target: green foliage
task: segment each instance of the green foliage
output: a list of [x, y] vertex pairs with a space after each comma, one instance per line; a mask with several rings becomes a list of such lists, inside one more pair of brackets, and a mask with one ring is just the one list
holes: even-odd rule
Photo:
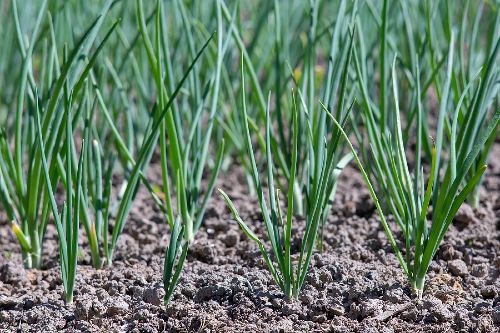
[[[500, 9], [495, 1], [316, 0], [204, 1], [166, 0], [148, 1], [23, 1], [10, 0], [0, 4], [0, 205], [20, 246], [26, 268], [43, 268], [42, 250], [47, 227], [53, 222], [58, 233], [61, 268], [66, 300], [72, 301], [78, 257], [89, 250], [93, 268], [110, 267], [138, 191], [142, 185], [161, 211], [170, 235], [164, 262], [165, 304], [171, 300], [190, 248], [202, 224], [219, 172], [231, 172], [235, 164], [242, 167], [250, 195], [258, 198], [269, 245], [246, 224], [225, 192], [220, 192], [243, 231], [258, 245], [274, 279], [289, 299], [297, 296], [303, 286], [313, 251], [329, 250], [323, 241], [340, 174], [354, 156], [367, 183], [393, 250], [411, 283], [421, 297], [427, 270], [462, 201], [477, 206], [485, 167], [498, 132], [500, 77]], [[291, 252], [294, 227], [304, 230], [299, 253]], [[161, 167], [161, 179], [147, 179], [151, 162]], [[358, 157], [346, 134], [356, 139], [361, 152]], [[78, 247], [80, 226], [88, 242]], [[387, 213], [395, 219], [396, 231], [384, 219]], [[284, 208], [280, 203], [278, 192], [286, 193]]]
[[[415, 171], [411, 174], [406, 158], [401, 125], [395, 65], [395, 58], [392, 68], [392, 73], [395, 107], [394, 116], [396, 127], [396, 133], [394, 137], [382, 131], [374, 122], [369, 124], [368, 130], [374, 131], [374, 138], [380, 138], [379, 142], [373, 142], [372, 147], [373, 158], [377, 161], [377, 173], [386, 182], [376, 184], [383, 189], [386, 202], [397, 203], [392, 213], [404, 236], [404, 246], [397, 243], [387, 222], [379, 200], [370, 180], [346, 134], [342, 130], [342, 135], [348, 143], [370, 191], [389, 241], [404, 272], [407, 276], [419, 299], [421, 299], [424, 287], [425, 278], [431, 262], [459, 208], [479, 182], [486, 168], [484, 164], [476, 171], [473, 177], [467, 178], [470, 169], [480, 154], [490, 137], [495, 134], [500, 120], [500, 110], [495, 111], [488, 126], [479, 130], [478, 136], [474, 138], [470, 149], [463, 152], [463, 159], [457, 160], [453, 147], [456, 147], [456, 138], [452, 135], [448, 147], [443, 144], [443, 122], [447, 112], [445, 107], [440, 108], [435, 145], [432, 149], [432, 161], [426, 187], [424, 184], [424, 177], [420, 159], [415, 162]], [[421, 148], [420, 139], [424, 120], [419, 116], [417, 127], [417, 153]], [[453, 42], [451, 42], [447, 68], [451, 67], [453, 51]], [[432, 212], [430, 221], [426, 220], [432, 204]], [[340, 130], [342, 126], [330, 115]], [[390, 182], [393, 187], [382, 187]], [[445, 175], [441, 179], [438, 175]], [[458, 123], [454, 121], [454, 127]], [[457, 130], [453, 127], [452, 132]]]
[[[256, 186], [257, 195], [268, 238], [271, 245], [271, 252], [275, 259], [276, 265], [260, 239], [241, 218], [235, 206], [224, 191], [219, 190], [239, 225], [249, 238], [256, 242], [274, 279], [287, 298], [297, 298], [304, 283], [317, 238], [319, 225], [326, 219], [330, 206], [332, 189], [336, 186], [338, 174], [338, 160], [340, 132], [335, 130], [331, 136], [327, 138], [321, 128], [313, 128], [311, 119], [299, 114], [309, 114], [304, 100], [300, 97], [301, 103], [297, 102], [297, 97], [293, 94], [292, 111], [292, 138], [291, 161], [289, 170], [287, 195], [286, 218], [282, 214], [279, 197], [279, 190], [275, 185], [276, 167], [273, 162], [271, 136], [270, 95], [269, 96], [266, 111], [265, 140], [265, 151], [267, 163], [266, 169], [269, 203], [266, 201], [256, 162], [254, 149], [251, 138], [245, 95], [242, 93], [242, 117], [244, 124], [246, 143], [252, 171], [253, 182]], [[314, 159], [319, 168], [305, 168], [306, 178], [310, 180], [310, 188], [304, 235], [303, 233], [297, 267], [293, 268], [292, 261], [291, 244], [294, 213], [294, 196], [298, 172], [306, 163]], [[299, 162], [303, 164], [298, 168], [299, 138], [305, 131], [309, 157]], [[244, 88], [244, 59], [242, 55], [241, 74]], [[302, 128], [301, 121], [305, 121], [306, 128]], [[347, 82], [344, 74], [343, 85]], [[341, 161], [341, 165], [345, 165], [346, 161]]]

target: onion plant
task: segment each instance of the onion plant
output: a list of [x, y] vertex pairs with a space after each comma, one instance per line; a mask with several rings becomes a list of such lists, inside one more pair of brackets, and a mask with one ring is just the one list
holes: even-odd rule
[[[171, 298], [184, 264], [190, 242], [194, 240], [194, 236], [201, 226], [208, 201], [212, 193], [221, 164], [224, 148], [224, 140], [220, 143], [216, 158], [203, 195], [201, 189], [202, 178], [209, 154], [209, 148], [218, 100], [220, 83], [220, 75], [228, 38], [223, 38], [222, 18], [220, 1], [216, 1], [216, 9], [218, 25], [217, 36], [217, 57], [213, 85], [209, 84], [204, 92], [200, 91], [199, 85], [192, 83], [193, 96], [199, 104], [189, 123], [185, 120], [183, 124], [189, 124], [186, 131], [176, 121], [176, 117], [181, 118], [182, 114], [173, 113], [178, 110], [172, 109], [161, 123], [159, 136], [160, 144], [160, 159], [162, 174], [162, 187], [165, 199], [166, 218], [171, 230], [170, 240], [165, 256], [163, 279], [165, 291], [165, 304], [169, 302]], [[165, 83], [162, 63], [167, 60], [169, 46], [164, 34], [165, 24], [164, 13], [161, 7], [161, 1], [157, 1], [156, 14], [156, 42], [154, 48], [145, 26], [142, 0], [136, 0], [137, 14], [141, 33], [150, 61], [150, 68], [156, 83], [158, 94], [158, 104], [160, 109], [167, 108], [169, 88]], [[203, 127], [202, 114], [205, 100], [210, 90], [212, 98], [207, 123]], [[189, 43], [194, 43], [188, 20], [184, 16], [184, 22]], [[174, 190], [176, 204], [170, 199]], [[172, 75], [166, 66], [166, 76]]]
[[[133, 169], [129, 177], [126, 188], [119, 206], [111, 241], [109, 251], [108, 263], [110, 266], [113, 254], [116, 248], [118, 239], [125, 226], [125, 222], [130, 211], [131, 206], [136, 193], [139, 182], [143, 176], [155, 147], [158, 140], [160, 128], [163, 120], [169, 113], [173, 100], [179, 93], [183, 84], [186, 80], [195, 63], [196, 63], [212, 38], [211, 36], [200, 50], [168, 100], [167, 100], [163, 109], [156, 108], [153, 116], [152, 121], [146, 136], [138, 152], [138, 156], [136, 160], [132, 158], [126, 148], [124, 141], [115, 129], [111, 132], [117, 140], [120, 149], [126, 152], [126, 156], [133, 165]], [[151, 187], [149, 190], [152, 191]]]
[[[416, 124], [416, 134], [417, 138], [415, 167], [412, 174], [407, 161], [401, 125], [396, 72], [396, 58], [392, 67], [392, 77], [395, 108], [393, 113], [388, 113], [386, 118], [395, 120], [396, 130], [393, 136], [388, 132], [384, 132], [380, 124], [374, 122], [370, 108], [365, 104], [364, 114], [368, 120], [367, 131], [372, 133], [371, 149], [376, 169], [378, 173], [377, 182], [386, 182], [377, 186], [386, 190], [377, 194], [368, 175], [365, 171], [358, 156], [347, 135], [334, 117], [329, 114], [349, 145], [374, 201], [384, 229], [394, 252], [404, 272], [407, 276], [419, 300], [422, 298], [427, 271], [453, 219], [461, 205], [479, 182], [486, 168], [484, 164], [476, 170], [472, 178], [467, 178], [468, 173], [488, 141], [496, 132], [500, 119], [500, 110], [494, 110], [488, 125], [479, 129], [478, 135], [473, 137], [470, 147], [465, 150], [456, 151], [458, 141], [456, 137], [457, 123], [456, 118], [460, 104], [453, 110], [449, 111], [447, 100], [443, 99], [439, 111], [435, 143], [432, 149], [432, 159], [428, 177], [425, 181], [421, 158], [423, 125], [426, 119], [422, 117], [421, 102]], [[396, 242], [378, 197], [383, 195], [397, 207], [390, 210], [401, 229], [404, 238], [402, 244]], [[450, 81], [453, 58], [453, 38], [452, 36], [448, 58], [448, 70], [446, 83]], [[452, 118], [451, 136], [446, 140], [443, 123], [446, 116]], [[417, 95], [420, 90], [420, 83], [417, 75]]]
[[[50, 207], [47, 191], [42, 182], [42, 156], [36, 148], [34, 110], [35, 104], [40, 104], [43, 111], [40, 115], [46, 150], [46, 154], [52, 186], [55, 188], [59, 180], [61, 139], [64, 135], [63, 112], [59, 112], [64, 88], [68, 86], [74, 96], [78, 96], [91, 67], [106, 41], [107, 36], [93, 53], [89, 52], [112, 2], [107, 0], [103, 5], [99, 15], [76, 41], [70, 52], [66, 46], [64, 50], [64, 63], [60, 66], [57, 52], [57, 48], [51, 14], [47, 12], [47, 1], [43, 1], [29, 42], [25, 44], [17, 7], [17, 1], [12, 1], [12, 10], [18, 46], [22, 59], [22, 67], [16, 82], [17, 87], [14, 123], [10, 128], [8, 118], [0, 134], [0, 201], [12, 223], [12, 228], [21, 246], [25, 266], [29, 268], [39, 268], [41, 264], [42, 245], [48, 222]], [[33, 68], [33, 55], [38, 40], [42, 38], [40, 28], [45, 15], [49, 18], [48, 29], [44, 29], [46, 45], [46, 54], [39, 68]], [[89, 63], [81, 61], [83, 53], [91, 55]], [[40, 82], [36, 82], [36, 70], [40, 70]], [[44, 91], [40, 91], [38, 85], [45, 87], [45, 83], [50, 86]], [[72, 122], [76, 123], [80, 117], [76, 113]], [[37, 99], [35, 99], [35, 91], [39, 92]], [[28, 96], [28, 106], [24, 104]]]
[[[271, 145], [276, 171], [278, 175], [276, 185], [283, 192], [287, 191], [286, 183], [290, 181], [290, 173], [292, 157], [292, 136], [287, 132], [292, 126], [291, 112], [284, 111], [291, 108], [289, 99], [283, 98], [286, 85], [292, 83], [299, 87], [303, 93], [301, 100], [306, 104], [308, 112], [299, 113], [299, 123], [308, 123], [313, 133], [313, 138], [308, 131], [302, 131], [298, 137], [299, 145], [297, 173], [293, 195], [294, 199], [294, 213], [303, 216], [311, 216], [314, 205], [312, 194], [319, 179], [326, 150], [323, 140], [332, 127], [317, 101], [318, 97], [337, 110], [336, 116], [342, 118], [347, 110], [345, 106], [352, 99], [348, 86], [348, 71], [352, 52], [353, 38], [348, 29], [343, 29], [347, 24], [352, 26], [357, 13], [357, 1], [350, 4], [345, 0], [332, 5], [336, 14], [334, 22], [325, 27], [320, 26], [321, 11], [331, 4], [319, 1], [312, 1], [308, 3], [282, 3], [275, 0], [271, 6], [275, 32], [266, 38], [272, 40], [273, 52], [265, 71], [268, 80], [259, 80], [257, 65], [243, 44], [240, 30], [233, 29], [233, 38], [241, 53], [244, 65], [247, 71], [252, 89], [251, 93], [247, 93], [248, 124], [257, 136], [257, 141], [260, 148], [265, 151], [265, 141], [259, 130], [266, 107], [263, 91], [267, 86], [275, 92], [275, 112], [271, 114], [272, 120], [276, 125], [271, 127]], [[246, 173], [250, 194], [255, 195], [257, 186], [253, 181], [251, 165], [248, 161], [244, 125], [241, 113], [236, 111], [238, 107], [234, 105], [220, 121], [225, 133]], [[323, 248], [324, 229], [336, 190], [335, 182], [328, 189], [329, 200], [320, 223], [320, 235], [317, 239], [319, 250]], [[337, 146], [338, 150], [333, 154], [336, 178], [351, 158], [350, 154], [345, 155], [341, 154], [342, 146]], [[303, 44], [303, 50], [297, 48], [295, 39], [290, 36], [298, 33], [307, 34], [307, 39]], [[286, 16], [286, 11], [304, 12], [302, 19], [290, 18]], [[227, 20], [234, 18], [223, 5], [224, 14]], [[256, 161], [258, 166], [266, 163], [264, 154], [261, 159]], [[325, 65], [318, 64], [323, 57], [329, 59]], [[294, 75], [285, 75], [289, 72], [292, 62]], [[301, 57], [289, 52], [291, 48]], [[288, 31], [293, 28], [299, 31]], [[261, 15], [268, 15], [267, 11]]]
[[[462, 19], [462, 26], [458, 37], [458, 53], [459, 64], [455, 68], [451, 82], [452, 96], [455, 104], [463, 106], [454, 111], [457, 112], [452, 119], [452, 127], [456, 124], [456, 128], [452, 135], [457, 158], [464, 157], [481, 133], [479, 129], [484, 127], [492, 121], [491, 111], [499, 106], [500, 79], [499, 62], [500, 36], [500, 12], [496, 11], [494, 18], [482, 17], [487, 15], [489, 11], [480, 4], [475, 15], [473, 29], [469, 35], [465, 32], [470, 4], [468, 3]], [[467, 181], [471, 180], [485, 162], [487, 163], [492, 146], [497, 134], [494, 130], [487, 140], [471, 167], [466, 176]], [[481, 179], [467, 198], [468, 203], [475, 207], [479, 204]], [[479, 36], [481, 32], [486, 34], [485, 45], [479, 44]], [[477, 27], [481, 19], [487, 22], [482, 28]], [[465, 55], [468, 48], [469, 55]]]
[[[335, 186], [338, 175], [336, 171], [339, 150], [340, 134], [338, 130], [334, 130], [332, 135], [328, 137], [312, 127], [310, 118], [300, 116], [300, 113], [308, 114], [307, 106], [299, 91], [299, 99], [294, 95], [292, 101], [292, 129], [290, 134], [292, 138], [291, 161], [289, 172], [287, 193], [286, 218], [282, 213], [279, 197], [279, 189], [275, 186], [276, 172], [277, 167], [274, 163], [271, 138], [270, 99], [269, 95], [266, 111], [265, 140], [265, 155], [267, 162], [266, 170], [269, 202], [266, 201], [256, 162], [251, 136], [244, 91], [242, 91], [242, 116], [245, 132], [245, 141], [252, 170], [253, 181], [256, 186], [257, 195], [265, 228], [271, 247], [271, 254], [267, 250], [264, 244], [243, 220], [227, 194], [221, 188], [219, 191], [240, 227], [250, 239], [256, 242], [275, 281], [288, 299], [297, 298], [304, 283], [317, 238], [319, 226], [329, 211], [329, 206], [331, 189]], [[297, 266], [293, 268], [291, 247], [292, 231], [294, 215], [294, 194], [299, 167], [299, 138], [303, 133], [308, 137], [307, 146], [311, 158], [318, 158], [315, 162], [319, 164], [317, 179], [314, 173], [315, 168], [304, 168], [309, 171], [307, 179], [311, 181], [308, 201], [310, 205], [307, 210], [305, 228], [298, 257]], [[314, 139], [320, 135], [323, 154], [317, 152]], [[241, 70], [242, 84], [242, 90], [244, 86], [244, 59], [242, 58]], [[340, 94], [340, 106], [346, 94]], [[304, 118], [305, 128], [301, 125]], [[273, 255], [276, 263], [271, 260]], [[341, 111], [337, 114], [346, 114]], [[344, 84], [346, 80], [344, 75]]]
[[[221, 142], [208, 184], [203, 197], [201, 194], [201, 181], [207, 160], [214, 116], [217, 107], [219, 75], [225, 48], [222, 44], [222, 34], [218, 40], [218, 48], [220, 52], [213, 86], [208, 86], [200, 95], [200, 104], [197, 108], [185, 138], [179, 136], [185, 131], [178, 122], [180, 115], [175, 113], [174, 101], [184, 83], [189, 77], [199, 59], [213, 37], [209, 37], [197, 53], [193, 55], [193, 60], [177, 85], [171, 86], [165, 82], [174, 82], [173, 73], [169, 71], [170, 66], [163, 67], [163, 63], [168, 61], [168, 43], [165, 32], [166, 24], [160, 0], [156, 3], [155, 19], [155, 49], [150, 40], [145, 19], [142, 1], [136, 0], [136, 6], [139, 29], [148, 57], [152, 76], [157, 86], [158, 100], [153, 111], [142, 143], [138, 150], [137, 158], [134, 159], [119, 131], [116, 127], [99, 90], [95, 91], [104, 116], [118, 147], [118, 151], [127, 163], [132, 166], [123, 195], [120, 201], [110, 240], [106, 240], [106, 226], [102, 226], [104, 249], [108, 266], [112, 263], [113, 254], [117, 246], [118, 239], [123, 230], [141, 179], [151, 193], [162, 210], [171, 229], [170, 241], [165, 257], [164, 283], [166, 292], [165, 303], [169, 301], [181, 272], [189, 244], [200, 227], [219, 170], [225, 145]], [[163, 188], [165, 202], [161, 202], [144, 175], [154, 150], [159, 142]], [[195, 145], [193, 138], [202, 131], [202, 111], [210, 87], [212, 87], [212, 102], [204, 133], [199, 142]], [[94, 201], [98, 203], [104, 197], [109, 198], [109, 194], [104, 194], [98, 180]], [[99, 149], [94, 142], [94, 163], [99, 164]], [[172, 202], [171, 185], [175, 189], [176, 207]], [[103, 213], [103, 222], [109, 218], [109, 213], [99, 212], [97, 216]], [[103, 173], [97, 168], [96, 179]], [[111, 177], [106, 176], [107, 183]]]
[[65, 301], [69, 304], [73, 302], [73, 295], [76, 277], [76, 271], [78, 256], [78, 247], [80, 218], [82, 209], [83, 175], [85, 172], [85, 160], [88, 153], [87, 143], [88, 139], [88, 127], [85, 131], [85, 138], [82, 142], [80, 156], [77, 169], [76, 183], [73, 183], [73, 168], [76, 161], [74, 153], [74, 147], [72, 123], [73, 119], [71, 110], [72, 108], [71, 96], [65, 95], [65, 142], [66, 154], [65, 183], [66, 201], [63, 205], [61, 212], [59, 212], [57, 205], [48, 162], [45, 153], [44, 138], [42, 134], [42, 126], [40, 120], [40, 112], [38, 105], [35, 114], [35, 118], [37, 137], [37, 144], [38, 153], [41, 157], [43, 169], [43, 177], [45, 181], [46, 191], [57, 231], [59, 240], [59, 257], [64, 290]]

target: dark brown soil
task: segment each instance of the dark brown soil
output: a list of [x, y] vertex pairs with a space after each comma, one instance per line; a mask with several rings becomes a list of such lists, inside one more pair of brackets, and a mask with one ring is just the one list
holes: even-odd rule
[[[5, 220], [0, 223], [0, 332], [7, 332], [162, 332], [382, 332], [499, 332], [500, 323], [500, 144], [496, 143], [492, 155], [492, 159], [484, 184], [480, 208], [473, 209], [466, 205], [460, 211], [430, 269], [422, 303], [416, 302], [391, 250], [358, 171], [352, 168], [346, 170], [341, 180], [326, 232], [324, 252], [315, 254], [299, 301], [286, 302], [269, 274], [256, 245], [245, 237], [218, 196], [214, 195], [207, 212], [204, 224], [190, 250], [186, 266], [171, 304], [166, 309], [162, 304], [163, 293], [161, 278], [164, 252], [168, 238], [168, 230], [154, 204], [144, 192], [139, 192], [133, 211], [120, 240], [113, 267], [96, 271], [91, 266], [85, 243], [78, 270], [77, 286], [74, 305], [64, 305], [57, 254], [56, 235], [53, 229], [48, 230], [44, 253], [44, 270], [27, 271], [23, 268], [18, 246]], [[238, 166], [220, 176], [219, 186], [228, 192], [244, 219], [262, 236], [263, 232], [258, 204], [254, 198], [249, 198]]]

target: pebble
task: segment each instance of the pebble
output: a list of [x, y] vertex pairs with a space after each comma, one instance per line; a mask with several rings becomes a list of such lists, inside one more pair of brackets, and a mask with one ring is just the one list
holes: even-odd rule
[[485, 277], [488, 273], [488, 265], [486, 264], [474, 264], [471, 269], [471, 274], [476, 277]]
[[497, 296], [497, 291], [495, 287], [491, 285], [487, 286], [486, 286], [481, 289], [481, 295], [484, 297], [482, 298], [491, 299]]
[[233, 247], [237, 245], [239, 241], [239, 235], [236, 231], [232, 230], [229, 230], [222, 240], [224, 244], [228, 247]]
[[346, 202], [343, 208], [343, 212], [345, 217], [350, 217], [355, 215], [356, 213], [356, 203], [352, 201], [347, 201], [349, 202]]
[[284, 301], [282, 299], [275, 297], [271, 297], [270, 300], [271, 303], [274, 308], [279, 309], [282, 307]]
[[479, 302], [479, 303], [475, 305], [474, 312], [477, 314], [485, 314], [489, 312], [491, 308], [491, 306], [489, 303], [485, 302]]
[[448, 243], [443, 243], [445, 244], [442, 244], [439, 251], [440, 253], [440, 257], [445, 260], [450, 261], [448, 260], [453, 260], [455, 256], [455, 252], [456, 252], [452, 244]]
[[92, 307], [92, 301], [88, 299], [83, 299], [78, 301], [77, 301], [75, 305], [75, 316], [80, 320], [87, 319], [89, 316], [90, 311]]
[[329, 314], [337, 316], [341, 316], [344, 315], [345, 311], [344, 307], [340, 305], [336, 304], [332, 304], [334, 305], [327, 306], [326, 310]]
[[402, 303], [408, 301], [408, 297], [404, 292], [402, 288], [393, 288], [385, 291], [384, 295], [384, 299], [392, 303]]
[[301, 309], [300, 309], [299, 305], [298, 307], [295, 303], [289, 302], [287, 302], [283, 305], [282, 310], [283, 315], [288, 316], [299, 313]]
[[105, 305], [107, 306], [106, 311], [106, 315], [110, 316], [121, 315], [125, 314], [129, 309], [129, 305], [126, 302], [119, 298], [115, 298], [117, 299], [108, 299]]
[[432, 297], [429, 297], [423, 301], [423, 308], [429, 311], [430, 314], [439, 322], [443, 322], [451, 320], [453, 317], [453, 315], [442, 302], [442, 301], [437, 298], [430, 296]]
[[[18, 300], [17, 300], [13, 297], [6, 296], [2, 295], [0, 295], [0, 308], [3, 310], [11, 309], [15, 307], [18, 304]], [[0, 313], [2, 312], [1, 310]]]
[[139, 320], [139, 321], [147, 319], [149, 312], [145, 309], [138, 309], [135, 313], [133, 317], [135, 320]]
[[323, 267], [325, 264], [325, 262], [323, 258], [320, 253], [315, 253], [313, 256], [313, 261], [315, 266], [318, 267]]
[[128, 289], [131, 291], [133, 298], [137, 299], [141, 299], [143, 298], [144, 290], [142, 287], [138, 286], [132, 286]]
[[326, 322], [327, 318], [325, 314], [321, 314], [323, 315], [317, 315], [312, 317], [312, 321], [319, 323], [323, 323]]
[[27, 280], [27, 275], [25, 270], [22, 265], [18, 265], [13, 262], [9, 261], [3, 265], [0, 269], [0, 279], [2, 282], [16, 285], [21, 284]]
[[26, 314], [25, 319], [26, 317], [26, 322], [31, 325], [32, 325], [36, 324], [38, 320], [38, 316], [36, 311], [28, 311]]
[[35, 304], [35, 302], [30, 298], [26, 299], [25, 300], [23, 305], [23, 309], [25, 310], [28, 310], [32, 308]]
[[143, 297], [144, 302], [154, 305], [158, 306], [162, 304], [162, 295], [161, 297], [159, 288], [157, 288], [151, 287], [153, 288], [148, 288], [144, 290]]
[[468, 274], [468, 269], [466, 264], [463, 260], [458, 259], [454, 260], [453, 260], [448, 263], [448, 267], [451, 273], [457, 276], [464, 276]]
[[375, 316], [382, 312], [383, 310], [383, 301], [379, 299], [369, 299], [367, 300], [362, 302], [361, 305], [361, 316], [364, 317]]
[[308, 305], [313, 303], [315, 299], [314, 298], [310, 293], [301, 293], [299, 297], [300, 300], [303, 304]]
[[117, 281], [115, 280], [111, 280], [104, 286], [106, 291], [108, 292], [108, 294], [112, 296], [113, 295], [117, 294], [119, 291], [119, 285]]
[[331, 273], [327, 270], [321, 270], [319, 274], [319, 280], [325, 284], [333, 282], [333, 278]]
[[466, 203], [463, 203], [460, 207], [454, 219], [457, 222], [462, 224], [465, 226], [475, 221], [475, 215], [473, 210], [471, 206]]

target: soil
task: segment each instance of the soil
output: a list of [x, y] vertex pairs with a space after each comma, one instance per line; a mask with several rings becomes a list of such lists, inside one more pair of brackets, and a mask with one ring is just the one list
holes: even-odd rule
[[[57, 253], [56, 233], [52, 228], [48, 229], [44, 251], [44, 266], [42, 270], [27, 270], [23, 268], [18, 246], [4, 218], [0, 225], [0, 332], [312, 332], [499, 332], [500, 321], [500, 143], [495, 143], [483, 188], [480, 207], [475, 210], [465, 204], [459, 212], [430, 268], [422, 303], [417, 303], [391, 250], [367, 191], [357, 170], [349, 167], [342, 175], [326, 232], [324, 251], [314, 255], [305, 285], [298, 301], [286, 301], [267, 270], [257, 246], [242, 233], [219, 196], [214, 194], [206, 214], [204, 225], [190, 249], [186, 265], [171, 303], [166, 307], [162, 305], [163, 294], [161, 278], [164, 251], [168, 240], [168, 229], [153, 202], [141, 189], [121, 238], [112, 267], [99, 270], [92, 269], [83, 236], [74, 305], [64, 305]], [[236, 166], [220, 176], [219, 185], [230, 195], [244, 220], [264, 239], [260, 213], [256, 199], [248, 196], [240, 168]], [[152, 179], [160, 171], [152, 164], [150, 171]]]

